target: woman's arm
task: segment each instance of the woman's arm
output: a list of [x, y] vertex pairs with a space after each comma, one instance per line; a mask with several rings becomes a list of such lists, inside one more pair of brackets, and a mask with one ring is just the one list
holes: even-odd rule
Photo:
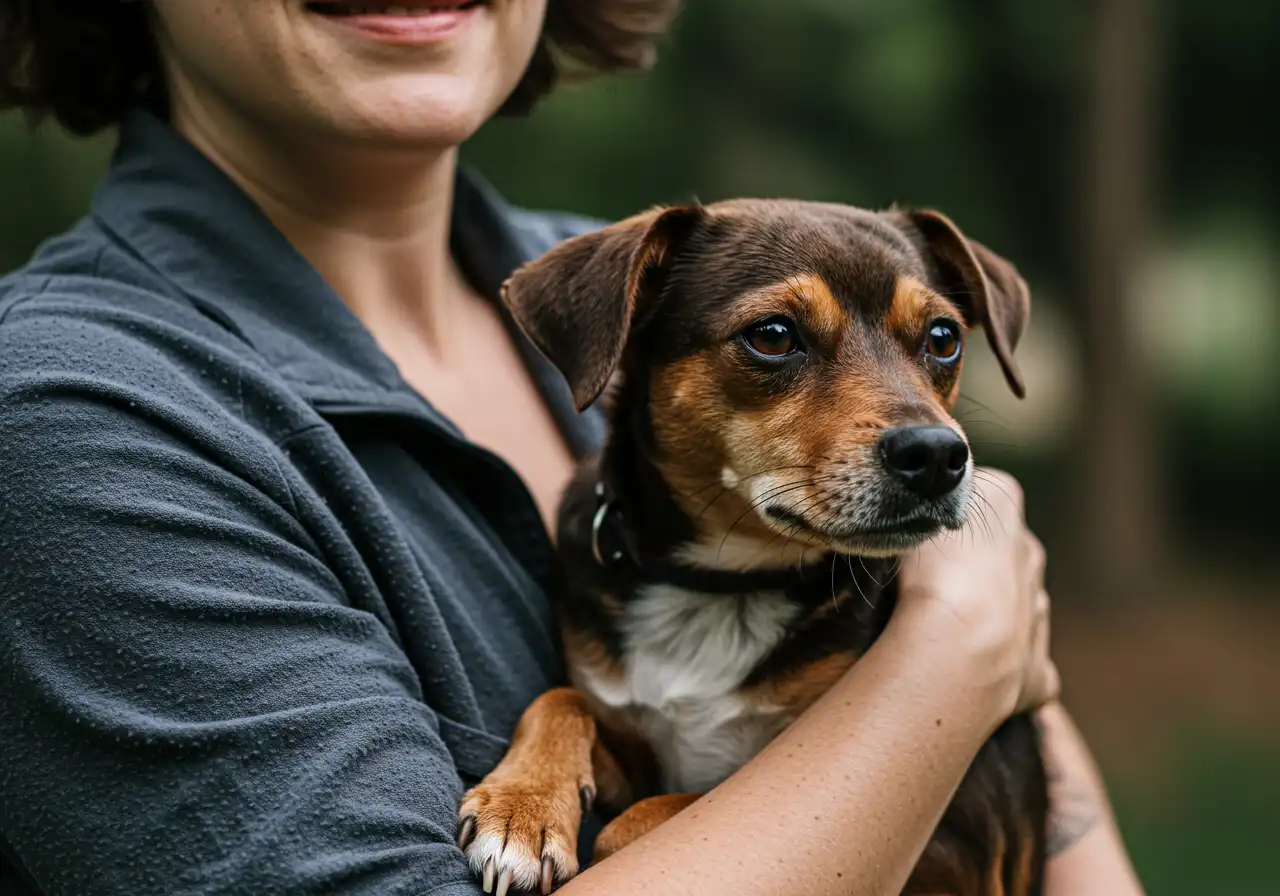
[[1039, 715], [1050, 774], [1051, 813], [1049, 835], [1049, 860], [1045, 891], [1048, 896], [1068, 896], [1105, 893], [1109, 896], [1142, 896], [1143, 890], [1125, 850], [1108, 801], [1103, 781], [1082, 737], [1063, 707], [1055, 702], [1042, 709]]
[[918, 552], [904, 564], [900, 606], [884, 635], [841, 681], [754, 760], [689, 809], [566, 885], [565, 896], [593, 893], [801, 893], [880, 894], [899, 893], [980, 745], [1013, 710], [1054, 696], [1057, 676], [1047, 658], [1047, 625], [1039, 602], [1043, 553], [1022, 524], [1021, 492], [1009, 478], [984, 473], [984, 496], [999, 518]]

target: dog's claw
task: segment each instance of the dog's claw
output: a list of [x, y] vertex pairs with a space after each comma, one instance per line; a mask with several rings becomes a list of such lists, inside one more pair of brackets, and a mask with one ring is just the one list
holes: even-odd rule
[[542, 896], [548, 896], [553, 892], [554, 886], [554, 872], [555, 868], [553, 859], [549, 856], [544, 856], [541, 865], [540, 888]]
[[580, 801], [583, 814], [587, 814], [591, 812], [596, 796], [596, 792], [594, 788], [588, 784], [580, 788]]
[[475, 816], [468, 816], [460, 823], [456, 837], [456, 841], [459, 848], [464, 849], [468, 846], [474, 837], [476, 832], [476, 820]]
[[518, 769], [492, 774], [466, 795], [458, 811], [456, 839], [485, 894], [504, 896], [527, 893], [548, 895], [579, 871], [579, 862], [575, 851], [581, 818], [574, 800], [590, 804], [597, 793], [589, 777], [566, 773], [543, 789], [525, 783], [531, 776]]

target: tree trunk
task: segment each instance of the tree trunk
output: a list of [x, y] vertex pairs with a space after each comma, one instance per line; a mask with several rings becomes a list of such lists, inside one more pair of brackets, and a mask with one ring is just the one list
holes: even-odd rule
[[1078, 305], [1085, 390], [1078, 528], [1083, 588], [1089, 596], [1102, 600], [1135, 598], [1150, 590], [1161, 567], [1164, 525], [1160, 504], [1161, 476], [1155, 417], [1135, 330], [1135, 288], [1149, 240], [1157, 133], [1155, 90], [1161, 41], [1158, 0], [1094, 0], [1088, 60], [1088, 90], [1085, 118], [1082, 294]]

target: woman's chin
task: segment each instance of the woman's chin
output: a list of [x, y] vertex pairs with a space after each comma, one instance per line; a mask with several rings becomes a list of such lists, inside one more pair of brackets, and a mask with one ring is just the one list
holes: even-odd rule
[[419, 76], [412, 79], [397, 79], [398, 83], [383, 86], [376, 90], [362, 90], [345, 104], [346, 108], [330, 103], [329, 110], [335, 125], [347, 137], [362, 140], [377, 140], [388, 146], [425, 147], [451, 147], [461, 144], [474, 135], [506, 98], [495, 91], [478, 90], [475, 79]]

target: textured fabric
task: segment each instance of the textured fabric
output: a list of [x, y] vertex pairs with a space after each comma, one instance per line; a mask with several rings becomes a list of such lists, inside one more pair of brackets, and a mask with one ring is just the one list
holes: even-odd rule
[[[547, 593], [553, 582], [552, 551], [530, 494], [508, 464], [466, 440], [407, 385], [345, 305], [233, 184], [162, 122], [139, 112], [123, 128], [120, 149], [86, 219], [0, 283], [0, 892], [7, 894], [479, 894], [453, 837], [459, 796], [498, 761], [521, 710], [562, 675]], [[477, 287], [491, 297], [513, 267], [595, 222], [510, 210], [472, 175], [459, 178], [453, 247]], [[535, 350], [520, 341], [531, 371], [576, 453], [590, 451], [601, 435], [597, 414], [575, 415], [566, 386]]]

